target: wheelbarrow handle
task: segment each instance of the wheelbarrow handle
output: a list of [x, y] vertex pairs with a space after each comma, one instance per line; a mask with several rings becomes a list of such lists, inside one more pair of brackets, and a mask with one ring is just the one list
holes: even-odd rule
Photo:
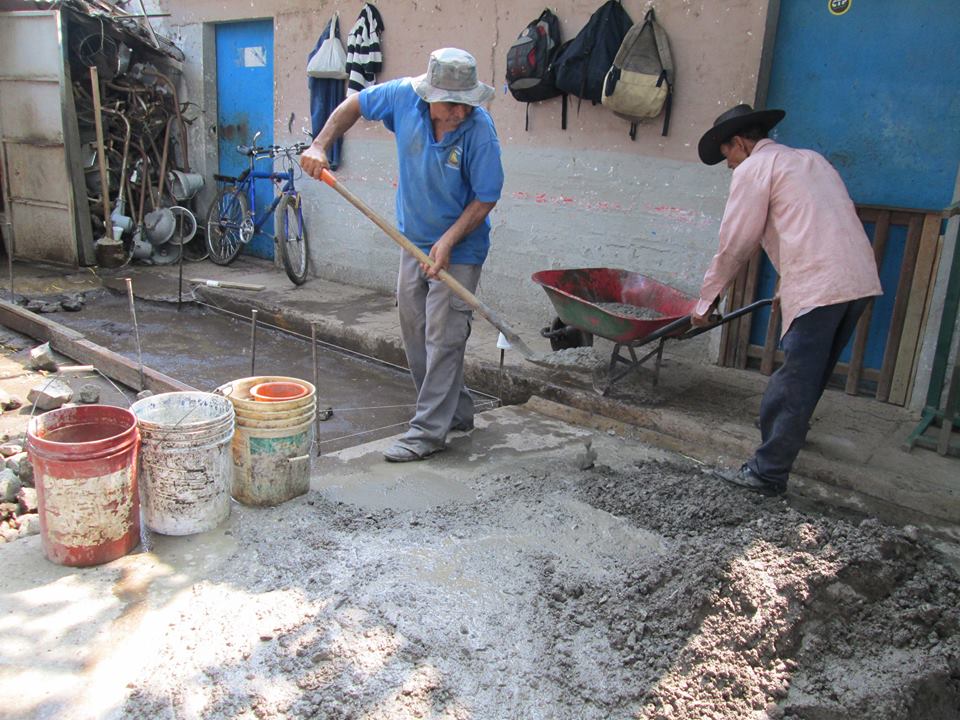
[[[744, 315], [749, 314], [761, 308], [770, 305], [773, 301], [772, 297], [756, 301], [749, 305], [737, 309], [719, 317], [717, 321], [707, 326], [692, 329], [684, 333], [678, 339], [682, 340], [691, 338], [708, 331]], [[690, 316], [685, 319], [689, 322]]]

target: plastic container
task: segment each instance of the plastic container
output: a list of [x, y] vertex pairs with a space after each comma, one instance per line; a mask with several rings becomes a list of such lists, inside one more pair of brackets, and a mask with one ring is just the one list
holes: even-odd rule
[[250, 393], [255, 401], [264, 402], [280, 402], [294, 400], [307, 397], [310, 393], [310, 389], [298, 382], [280, 381], [270, 381], [255, 385], [250, 388]]
[[130, 410], [137, 416], [142, 438], [140, 458], [141, 500], [144, 522], [149, 529], [165, 535], [187, 535], [212, 530], [228, 517], [230, 512], [230, 490], [233, 480], [233, 463], [230, 449], [234, 431], [234, 412], [232, 404], [225, 398], [212, 393], [192, 392], [175, 392], [152, 396], [134, 403]]
[[81, 567], [102, 564], [123, 556], [138, 545], [140, 533], [140, 511], [137, 476], [137, 457], [140, 441], [136, 418], [130, 410], [106, 405], [86, 405], [50, 411], [29, 421], [27, 434], [27, 453], [34, 468], [43, 552], [50, 561], [62, 565]]
[[[237, 379], [217, 389], [233, 403], [236, 413], [236, 430], [232, 445], [234, 471], [233, 498], [245, 504], [259, 506], [273, 506], [306, 493], [309, 489], [312, 445], [315, 439], [314, 423], [316, 416], [316, 389], [311, 383], [297, 378], [278, 376], [259, 376]], [[267, 402], [257, 401], [251, 391], [256, 387], [269, 383], [292, 383], [307, 389], [303, 397]]]

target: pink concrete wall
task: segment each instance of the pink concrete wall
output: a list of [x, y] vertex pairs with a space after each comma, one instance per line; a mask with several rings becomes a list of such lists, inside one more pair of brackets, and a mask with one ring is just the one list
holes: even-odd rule
[[[628, 124], [601, 106], [583, 105], [577, 114], [575, 98], [571, 98], [569, 129], [561, 132], [559, 98], [531, 107], [531, 132], [524, 132], [525, 105], [503, 93], [506, 51], [516, 36], [544, 7], [542, 0], [514, 0], [510, 2], [467, 2], [451, 0], [384, 0], [377, 4], [387, 28], [383, 38], [385, 66], [381, 79], [423, 73], [431, 49], [458, 45], [477, 56], [481, 78], [498, 90], [490, 107], [504, 145], [548, 145], [558, 148], [617, 151], [696, 162], [696, 140], [722, 110], [740, 101], [752, 102], [755, 93], [768, 3], [764, 0], [717, 3], [710, 0], [652, 3], [647, 0], [624, 0], [624, 6], [635, 22], [641, 20], [648, 7], [656, 7], [658, 18], [670, 36], [677, 76], [672, 122], [668, 138], [660, 137], [661, 118], [642, 125], [635, 143], [627, 135]], [[284, 138], [286, 122], [291, 112], [297, 116], [296, 130], [307, 115], [308, 101], [305, 78], [306, 57], [330, 15], [339, 9], [344, 38], [363, 4], [360, 0], [338, 1], [273, 0], [254, 3], [205, 0], [158, 0], [153, 7], [171, 15], [162, 21], [174, 35], [178, 25], [268, 17], [275, 18], [276, 137]], [[598, 0], [559, 0], [551, 5], [560, 19], [565, 39], [573, 36], [602, 2]], [[386, 133], [381, 129], [371, 129], [375, 137]]]

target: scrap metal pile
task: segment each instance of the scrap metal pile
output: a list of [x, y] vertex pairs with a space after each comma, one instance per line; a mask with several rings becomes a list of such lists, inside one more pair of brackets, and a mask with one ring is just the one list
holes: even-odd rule
[[133, 261], [165, 265], [183, 259], [202, 259], [206, 253], [190, 204], [203, 184], [203, 176], [191, 172], [186, 128], [198, 115], [196, 105], [179, 100], [177, 86], [183, 53], [170, 42], [155, 34], [149, 23], [106, 3], [70, 0], [63, 5], [70, 12], [69, 59], [93, 236], [97, 239], [97, 264], [109, 267]]

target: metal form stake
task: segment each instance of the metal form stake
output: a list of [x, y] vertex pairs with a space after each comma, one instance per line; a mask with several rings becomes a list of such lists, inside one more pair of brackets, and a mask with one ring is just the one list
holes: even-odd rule
[[183, 217], [180, 215], [178, 224], [179, 242], [179, 251], [180, 253], [178, 263], [178, 295], [177, 310], [179, 313], [181, 309], [182, 299], [183, 273], [183, 257], [184, 253], [183, 242]]
[[315, 394], [314, 398], [315, 406], [315, 439], [317, 450], [317, 455], [321, 455], [319, 438], [320, 436], [320, 417], [318, 409], [319, 397], [319, 374], [317, 344], [317, 323], [311, 320], [311, 340], [313, 367], [313, 382], [315, 389]]
[[134, 296], [132, 288], [132, 281], [129, 277], [125, 279], [128, 296], [131, 315], [135, 333], [135, 338], [137, 351], [139, 372], [139, 390], [142, 391], [145, 389], [141, 344], [138, 325], [135, 311]]
[[250, 370], [251, 377], [256, 375], [255, 374], [256, 344], [256, 336], [257, 324], [258, 310], [254, 309], [252, 311], [251, 340], [251, 372]]

